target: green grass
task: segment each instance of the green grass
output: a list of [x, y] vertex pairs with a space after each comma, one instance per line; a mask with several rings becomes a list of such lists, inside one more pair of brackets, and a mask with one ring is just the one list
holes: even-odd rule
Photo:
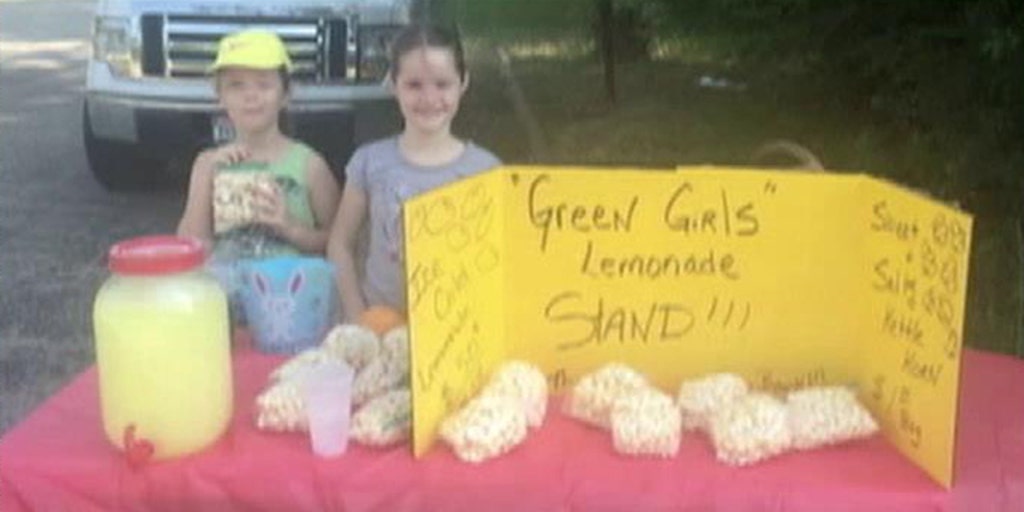
[[[936, 137], [923, 137], [903, 127], [881, 124], [862, 112], [845, 110], [824, 98], [803, 96], [799, 85], [783, 89], [750, 77], [746, 91], [726, 91], [697, 88], [694, 83], [705, 73], [745, 76], [745, 71], [727, 62], [715, 64], [713, 46], [680, 40], [663, 46], [662, 58], [618, 66], [618, 100], [613, 103], [605, 96], [602, 71], [578, 33], [568, 33], [561, 40], [547, 31], [533, 31], [517, 39], [512, 31], [469, 39], [473, 82], [455, 130], [490, 148], [508, 162], [666, 167], [681, 164], [745, 164], [756, 146], [770, 139], [786, 138], [800, 142], [819, 156], [829, 169], [867, 172], [922, 190], [938, 198], [963, 205], [976, 214], [970, 274], [965, 339], [969, 346], [1013, 354], [1020, 334], [1021, 294], [1020, 242], [1012, 191], [1000, 190], [981, 191], [957, 178], [952, 170], [961, 164], [946, 148], [936, 147]], [[530, 108], [541, 128], [546, 150], [541, 155], [530, 153], [527, 135], [508, 99], [507, 86], [499, 74], [493, 47], [502, 46], [512, 57], [512, 67]]]

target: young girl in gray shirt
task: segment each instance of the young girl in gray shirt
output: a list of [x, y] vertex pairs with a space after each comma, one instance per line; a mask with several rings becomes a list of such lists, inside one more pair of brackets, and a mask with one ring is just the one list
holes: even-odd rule
[[[401, 134], [365, 145], [356, 150], [346, 168], [347, 180], [328, 242], [328, 256], [337, 268], [337, 282], [345, 321], [356, 322], [369, 306], [385, 306], [405, 313], [406, 297], [403, 261], [402, 203], [410, 197], [499, 165], [500, 161], [487, 150], [451, 135], [450, 127], [468, 83], [463, 52], [457, 37], [431, 25], [412, 25], [398, 35], [392, 45], [390, 80], [404, 121], [404, 128]], [[366, 258], [358, 272], [355, 259], [357, 234], [365, 221], [367, 225], [369, 241]]]

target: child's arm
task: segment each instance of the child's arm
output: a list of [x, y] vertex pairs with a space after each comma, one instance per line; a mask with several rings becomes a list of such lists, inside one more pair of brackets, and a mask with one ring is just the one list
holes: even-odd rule
[[359, 286], [354, 255], [359, 231], [367, 212], [367, 199], [364, 191], [350, 182], [345, 185], [342, 195], [341, 203], [331, 229], [327, 250], [328, 256], [337, 269], [337, 285], [346, 322], [356, 323], [365, 309], [366, 305]]
[[269, 226], [284, 239], [305, 253], [325, 254], [331, 224], [338, 206], [339, 194], [337, 182], [325, 161], [318, 154], [313, 154], [308, 160], [306, 172], [310, 204], [314, 219], [314, 226], [310, 227], [294, 222], [287, 211], [287, 206], [281, 193], [264, 196], [257, 217], [257, 221]]
[[214, 175], [218, 166], [239, 162], [248, 158], [248, 151], [240, 145], [234, 144], [229, 144], [222, 147], [201, 152], [194, 162], [191, 172], [189, 190], [184, 211], [178, 225], [177, 232], [178, 236], [191, 236], [199, 238], [209, 245], [213, 240], [213, 187]]
[[197, 156], [191, 171], [188, 195], [183, 213], [177, 228], [177, 235], [182, 236], [192, 236], [198, 238], [208, 244], [212, 243], [212, 201], [213, 175], [215, 171], [211, 151], [204, 151]]

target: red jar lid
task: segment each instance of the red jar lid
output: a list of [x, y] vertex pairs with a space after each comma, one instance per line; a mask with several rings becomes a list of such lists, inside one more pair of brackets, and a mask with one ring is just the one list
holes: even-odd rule
[[122, 241], [110, 247], [108, 258], [108, 267], [111, 271], [119, 274], [142, 275], [153, 275], [180, 272], [191, 270], [202, 264], [205, 259], [205, 249], [203, 243], [198, 239], [190, 237], [182, 237], [171, 235], [155, 235], [135, 238]]

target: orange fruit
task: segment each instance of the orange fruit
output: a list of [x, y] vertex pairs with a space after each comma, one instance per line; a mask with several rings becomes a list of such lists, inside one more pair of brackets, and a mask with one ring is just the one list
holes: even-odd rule
[[394, 328], [404, 325], [406, 322], [404, 315], [395, 309], [385, 306], [371, 306], [365, 310], [360, 317], [359, 324], [375, 332], [378, 336], [382, 336]]

